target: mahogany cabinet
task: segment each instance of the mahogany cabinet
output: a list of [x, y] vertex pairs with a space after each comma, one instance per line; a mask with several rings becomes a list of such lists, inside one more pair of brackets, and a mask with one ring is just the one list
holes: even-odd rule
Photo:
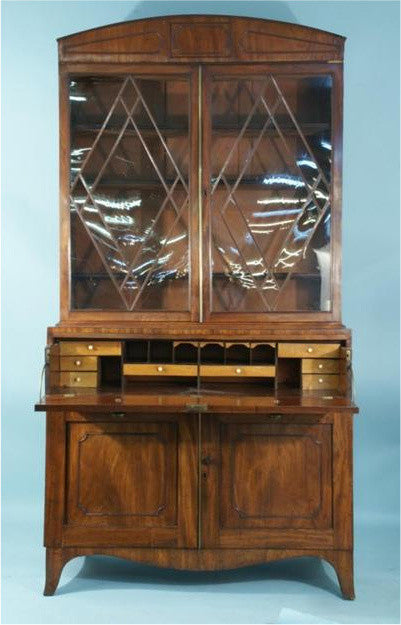
[[337, 35], [297, 25], [258, 19], [218, 16], [173, 16], [120, 23], [59, 39], [60, 97], [60, 323], [48, 329], [44, 371], [45, 387], [36, 408], [46, 412], [46, 495], [45, 500], [46, 594], [54, 594], [64, 564], [74, 556], [107, 554], [162, 566], [196, 570], [231, 568], [291, 557], [316, 556], [334, 565], [344, 597], [353, 599], [352, 419], [357, 410], [353, 401], [351, 332], [342, 325], [340, 295], [341, 257], [342, 66], [344, 39]]

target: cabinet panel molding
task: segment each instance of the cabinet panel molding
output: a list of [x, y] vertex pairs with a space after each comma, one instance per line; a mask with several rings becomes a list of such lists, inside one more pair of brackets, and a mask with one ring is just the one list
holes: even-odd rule
[[63, 543], [71, 545], [80, 543], [89, 531], [92, 536], [91, 540], [105, 545], [111, 541], [120, 545], [129, 540], [132, 545], [167, 544], [192, 546], [196, 544], [196, 498], [193, 493], [196, 488], [196, 459], [193, 447], [195, 433], [194, 417], [189, 416], [172, 418], [168, 420], [137, 417], [135, 421], [116, 423], [106, 417], [104, 422], [93, 421], [68, 423], [67, 485], [65, 520]]
[[229, 57], [232, 53], [232, 41], [230, 24], [221, 22], [204, 24], [195, 24], [191, 23], [173, 22], [171, 25], [171, 53], [172, 57]]
[[332, 530], [332, 483], [331, 464], [332, 460], [331, 425], [315, 425], [236, 423], [227, 423], [220, 425], [221, 457], [219, 464], [220, 479], [219, 508], [219, 524], [221, 535], [227, 530], [237, 528], [257, 541], [258, 529], [263, 529], [263, 542], [271, 529], [286, 531], [295, 528]]
[[[257, 526], [259, 521], [264, 525], [274, 523], [291, 524], [302, 519], [309, 523], [320, 514], [322, 503], [322, 472], [321, 441], [310, 435], [298, 433], [285, 433], [281, 428], [281, 433], [241, 433], [231, 441], [231, 467], [232, 471], [230, 489], [231, 497], [230, 508], [237, 513], [241, 523], [245, 522]], [[249, 483], [244, 483], [244, 474], [249, 479]], [[283, 463], [288, 474], [283, 474]]]

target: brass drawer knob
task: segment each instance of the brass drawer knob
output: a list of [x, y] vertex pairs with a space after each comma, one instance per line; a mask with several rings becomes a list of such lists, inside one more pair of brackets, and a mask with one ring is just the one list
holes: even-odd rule
[[162, 371], [163, 373], [164, 369], [162, 366], [158, 366], [157, 369], [157, 371], [161, 373]]
[[82, 364], [81, 361], [82, 360], [75, 360], [75, 364], [76, 366], [80, 366]]
[[236, 368], [235, 371], [236, 374], [240, 374], [242, 373], [242, 369], [240, 368]]
[[318, 381], [319, 383], [323, 383], [323, 378], [319, 378]]
[[323, 369], [323, 365], [321, 362], [318, 366], [319, 369]]
[[88, 345], [88, 350], [92, 351], [94, 348], [95, 347], [91, 344]]
[[312, 347], [308, 347], [310, 348], [307, 348], [308, 353], [312, 353], [313, 352], [313, 348]]
[[81, 380], [81, 378], [79, 377], [75, 377], [74, 379], [74, 383], [75, 382], [79, 383]]

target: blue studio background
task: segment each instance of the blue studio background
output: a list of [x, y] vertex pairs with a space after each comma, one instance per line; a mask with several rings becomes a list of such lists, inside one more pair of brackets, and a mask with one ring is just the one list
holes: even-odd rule
[[[399, 532], [399, 134], [399, 3], [394, 1], [281, 1], [275, 2], [235, 1], [148, 1], [59, 1], [37, 2], [2, 1], [2, 225], [3, 371], [2, 376], [3, 622], [10, 623], [367, 623], [399, 623]], [[353, 329], [356, 398], [361, 414], [355, 418], [355, 498], [356, 602], [344, 602], [339, 596], [332, 567], [315, 561], [284, 562], [232, 572], [198, 574], [163, 571], [99, 557], [74, 560], [65, 568], [56, 597], [43, 599], [44, 559], [42, 540], [45, 419], [43, 413], [33, 413], [33, 403], [37, 401], [47, 326], [58, 322], [58, 110], [57, 37], [114, 22], [157, 15], [184, 13], [214, 13], [261, 17], [303, 24], [346, 35], [344, 144], [343, 265], [343, 321]]]

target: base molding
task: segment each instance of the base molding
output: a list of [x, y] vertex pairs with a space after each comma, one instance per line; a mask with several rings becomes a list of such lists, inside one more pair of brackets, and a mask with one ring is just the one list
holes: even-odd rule
[[63, 568], [71, 559], [82, 556], [99, 555], [112, 556], [144, 564], [181, 570], [204, 571], [212, 571], [238, 568], [285, 559], [304, 557], [315, 557], [325, 560], [332, 565], [336, 572], [344, 599], [354, 599], [353, 572], [353, 552], [349, 550], [265, 549], [184, 549], [130, 548], [79, 547], [51, 548], [47, 547], [46, 552], [46, 583], [44, 592], [46, 596], [53, 595], [57, 587]]

